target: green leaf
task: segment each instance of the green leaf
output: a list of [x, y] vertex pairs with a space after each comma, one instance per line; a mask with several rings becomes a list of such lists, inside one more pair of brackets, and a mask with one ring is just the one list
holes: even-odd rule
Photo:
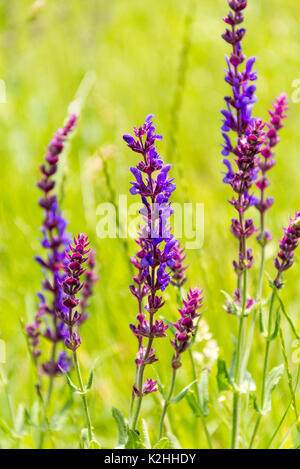
[[153, 448], [154, 449], [171, 449], [170, 446], [169, 438], [167, 437], [163, 437], [157, 442]]
[[235, 302], [233, 298], [226, 292], [222, 290], [221, 291], [225, 297], [227, 302], [227, 304], [223, 306], [225, 310], [227, 310], [229, 306], [231, 313], [232, 314], [238, 316], [242, 315], [241, 314], [241, 308], [238, 307]]
[[188, 392], [191, 387], [196, 381], [196, 380], [187, 385], [179, 394], [177, 394], [172, 400], [171, 398], [171, 403], [175, 404], [181, 401], [185, 396]]
[[138, 435], [134, 430], [127, 428], [127, 434], [128, 438], [126, 443], [125, 445], [125, 449], [147, 449], [146, 447], [140, 439]]
[[254, 410], [259, 413], [262, 414], [261, 410], [258, 404], [258, 400], [256, 394], [254, 393], [250, 393], [250, 400], [252, 403]]
[[97, 441], [93, 439], [93, 440], [90, 441], [88, 449], [101, 449], [101, 445]]
[[145, 446], [147, 449], [151, 449], [151, 444], [148, 429], [146, 421], [143, 418], [142, 423], [142, 441]]
[[280, 321], [280, 307], [279, 307], [276, 312], [276, 316], [275, 321], [274, 330], [269, 339], [271, 341], [272, 341], [277, 337], [279, 329]]
[[163, 319], [165, 323], [169, 326], [169, 329], [173, 332], [171, 333], [175, 334], [176, 330], [172, 322], [163, 316], [161, 316], [161, 319]]
[[217, 368], [218, 368], [217, 375], [217, 380], [218, 388], [219, 392], [228, 390], [232, 389], [232, 385], [229, 374], [227, 370], [226, 363], [223, 359], [219, 358], [218, 357]]
[[200, 405], [201, 413], [205, 416], [209, 415], [209, 411], [208, 407], [209, 401], [208, 377], [208, 372], [209, 371], [205, 370], [200, 374], [199, 387], [199, 393]]
[[72, 392], [74, 392], [82, 394], [79, 388], [75, 385], [73, 383], [69, 375], [58, 365], [60, 369], [60, 370], [66, 378], [68, 386], [69, 386]]
[[272, 392], [278, 384], [282, 376], [284, 369], [284, 365], [282, 364], [272, 369], [269, 373], [266, 382], [265, 401], [264, 406], [262, 412], [264, 414], [266, 414], [271, 411], [272, 406], [271, 403], [271, 396]]
[[81, 436], [82, 446], [83, 448], [87, 448], [89, 445], [89, 433], [87, 428], [83, 428], [81, 431]]
[[12, 428], [2, 419], [0, 419], [0, 430], [1, 430], [7, 435], [14, 440], [16, 440], [20, 439], [20, 436], [16, 434]]
[[197, 418], [201, 417], [201, 410], [198, 404], [193, 391], [189, 390], [189, 391], [186, 395], [186, 399], [195, 417]]
[[91, 389], [93, 381], [94, 373], [94, 368], [91, 368], [88, 378], [87, 384], [86, 387], [86, 391], [89, 391]]
[[171, 449], [182, 449], [180, 444], [177, 439], [173, 434], [169, 433], [167, 433], [167, 436], [169, 440], [170, 448]]
[[112, 411], [113, 418], [114, 418], [117, 424], [118, 428], [118, 447], [124, 445], [125, 445], [127, 438], [127, 424], [125, 419], [121, 411], [116, 408], [113, 408]]

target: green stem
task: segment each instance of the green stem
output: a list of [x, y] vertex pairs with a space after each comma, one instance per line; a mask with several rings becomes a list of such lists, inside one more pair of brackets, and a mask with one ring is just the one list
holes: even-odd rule
[[[145, 365], [141, 364], [139, 368], [138, 373], [138, 381], [137, 379], [139, 396], [137, 398], [136, 405], [132, 421], [131, 428], [133, 430], [137, 429], [136, 428], [141, 407], [143, 396], [142, 391], [143, 393], [143, 380]], [[153, 340], [153, 338], [149, 338], [148, 344], [144, 358], [144, 361], [146, 361], [149, 355], [152, 346]], [[150, 323], [150, 330], [152, 327], [152, 323]]]
[[74, 364], [76, 371], [79, 384], [79, 387], [82, 394], [81, 394], [86, 421], [87, 424], [89, 441], [91, 441], [93, 438], [92, 426], [88, 407], [86, 395], [84, 393], [85, 391], [81, 375], [78, 359], [76, 351], [74, 351], [73, 354], [73, 358]]
[[257, 299], [261, 300], [262, 293], [263, 277], [264, 273], [265, 261], [265, 247], [263, 246], [261, 246], [261, 259], [259, 273], [258, 281], [257, 294]]
[[[266, 381], [269, 361], [270, 349], [271, 338], [272, 326], [273, 313], [276, 293], [276, 290], [274, 286], [271, 298], [269, 311], [268, 324], [265, 353], [263, 371], [262, 379], [261, 402], [261, 409], [263, 409], [265, 404]], [[253, 433], [250, 441], [249, 448], [251, 449], [253, 445], [255, 437], [258, 431], [260, 424], [262, 416], [260, 413], [257, 418]]]
[[[243, 273], [243, 295], [242, 310], [241, 315], [239, 319], [239, 329], [238, 334], [237, 349], [235, 371], [235, 384], [239, 389], [242, 382], [243, 377], [242, 372], [243, 356], [243, 352], [245, 337], [245, 315], [247, 296], [247, 269], [245, 269]], [[240, 423], [241, 397], [240, 389], [234, 391], [233, 401], [232, 424], [231, 449], [236, 449], [238, 446], [239, 431]]]
[[[129, 421], [131, 421], [133, 412], [135, 398], [135, 394], [134, 391], [132, 391], [131, 396], [129, 410]], [[138, 375], [138, 366], [137, 364], [135, 371], [134, 386], [136, 386], [137, 379]]]
[[176, 370], [174, 369], [172, 369], [172, 374], [170, 386], [168, 394], [163, 407], [160, 419], [159, 430], [159, 436], [158, 440], [160, 440], [161, 439], [163, 434], [164, 420], [167, 410], [171, 400], [172, 395], [174, 390], [176, 377]]

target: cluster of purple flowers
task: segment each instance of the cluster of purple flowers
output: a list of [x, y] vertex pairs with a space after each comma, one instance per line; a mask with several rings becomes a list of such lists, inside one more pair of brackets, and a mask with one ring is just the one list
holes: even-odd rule
[[196, 328], [195, 320], [200, 316], [197, 312], [203, 305], [203, 298], [202, 293], [204, 292], [197, 287], [193, 289], [190, 289], [187, 295], [187, 299], [183, 301], [183, 307], [178, 310], [181, 316], [174, 325], [176, 330], [174, 339], [171, 343], [175, 351], [172, 360], [172, 368], [176, 370], [181, 367], [181, 354], [190, 346], [193, 335]]
[[236, 157], [235, 162], [238, 169], [234, 172], [229, 161], [227, 161], [228, 172], [224, 179], [226, 183], [230, 184], [237, 196], [232, 198], [230, 202], [238, 212], [238, 218], [232, 219], [231, 230], [234, 236], [238, 239], [240, 244], [239, 259], [233, 262], [237, 275], [240, 276], [245, 268], [250, 268], [253, 262], [252, 250], [245, 248], [245, 240], [251, 236], [256, 230], [252, 219], [244, 219], [244, 215], [247, 209], [254, 204], [255, 198], [250, 193], [254, 181], [257, 176], [257, 171], [258, 157], [264, 137], [263, 129], [264, 125], [260, 119], [255, 119], [248, 127], [244, 137], [238, 137], [237, 145], [233, 152]]
[[255, 206], [260, 213], [261, 221], [261, 231], [258, 236], [258, 240], [264, 247], [272, 238], [271, 233], [267, 230], [264, 229], [264, 215], [266, 211], [270, 209], [274, 201], [273, 197], [265, 197], [265, 191], [270, 182], [266, 175], [269, 170], [274, 166], [276, 162], [274, 158], [273, 148], [279, 141], [278, 132], [283, 127], [282, 120], [287, 117], [285, 114], [288, 108], [287, 101], [287, 97], [285, 93], [282, 93], [273, 104], [274, 111], [269, 110], [270, 118], [267, 124], [267, 130], [263, 148], [262, 149], [260, 155], [260, 159], [258, 163], [258, 167], [260, 171], [260, 176], [256, 183], [256, 185], [260, 192], [260, 197], [256, 199]]
[[178, 240], [174, 246], [175, 253], [173, 257], [174, 261], [174, 265], [171, 268], [172, 274], [171, 283], [178, 288], [181, 288], [185, 283], [187, 279], [185, 273], [185, 272], [187, 268], [183, 263], [186, 257], [184, 253], [185, 249], [185, 247], [181, 248], [179, 241]]
[[[163, 298], [159, 294], [170, 284], [170, 268], [174, 266], [174, 260], [176, 240], [170, 232], [170, 227], [168, 221], [172, 212], [169, 200], [171, 193], [177, 188], [168, 175], [171, 165], [165, 165], [157, 151], [155, 145], [156, 140], [161, 140], [161, 136], [156, 134], [152, 115], [148, 115], [144, 124], [138, 128], [134, 127], [134, 136], [125, 134], [123, 138], [129, 147], [135, 152], [142, 155], [142, 160], [134, 167], [130, 167], [135, 179], [130, 190], [131, 194], [140, 194], [143, 206], [140, 212], [143, 217], [144, 224], [140, 229], [138, 244], [140, 249], [132, 261], [138, 272], [134, 277], [134, 284], [130, 288], [133, 295], [137, 298], [139, 305], [138, 324], [129, 326], [138, 340], [139, 349], [136, 362], [139, 367], [139, 371], [143, 376], [144, 366], [157, 360], [152, 344], [154, 339], [166, 336], [165, 332], [168, 327], [163, 321], [154, 320], [154, 316], [164, 304]], [[155, 384], [150, 386], [150, 381], [146, 380], [147, 393], [155, 391]], [[142, 302], [147, 295], [147, 303], [144, 307], [149, 316], [148, 320], [144, 314]], [[140, 396], [146, 393], [144, 389], [135, 389], [136, 394]], [[148, 338], [147, 348], [143, 344], [143, 338]]]
[[78, 326], [81, 319], [81, 312], [76, 309], [80, 301], [77, 296], [79, 292], [84, 286], [80, 279], [86, 270], [83, 265], [88, 259], [87, 255], [91, 251], [88, 249], [89, 243], [88, 238], [82, 233], [75, 237], [73, 246], [70, 243], [70, 252], [65, 254], [64, 270], [66, 275], [61, 284], [61, 287], [64, 293], [62, 300], [62, 304], [64, 308], [60, 309], [57, 313], [59, 317], [67, 327], [68, 333], [64, 340], [66, 347], [74, 352], [75, 352], [81, 343], [81, 339], [74, 327]]
[[[56, 195], [52, 192], [55, 186], [55, 182], [53, 177], [57, 171], [57, 164], [59, 160], [59, 156], [63, 150], [65, 141], [67, 137], [76, 124], [76, 115], [72, 114], [64, 128], [57, 130], [47, 148], [47, 152], [45, 156], [45, 164], [42, 164], [40, 168], [42, 174], [42, 178], [38, 183], [38, 187], [43, 191], [43, 197], [39, 199], [39, 204], [44, 210], [44, 217], [42, 227], [42, 231], [43, 237], [41, 243], [42, 247], [47, 250], [47, 258], [36, 257], [37, 262], [41, 265], [45, 273], [45, 279], [42, 285], [44, 290], [52, 295], [52, 300], [48, 302], [43, 294], [38, 294], [40, 300], [33, 324], [27, 326], [26, 331], [31, 345], [34, 358], [38, 363], [38, 358], [41, 354], [40, 345], [40, 338], [44, 337], [52, 342], [52, 356], [50, 360], [42, 364], [42, 371], [51, 376], [60, 373], [60, 368], [67, 370], [69, 362], [65, 352], [61, 352], [57, 360], [55, 354], [57, 344], [65, 339], [67, 331], [64, 324], [57, 320], [57, 312], [63, 308], [62, 299], [62, 292], [60, 286], [64, 276], [62, 272], [62, 268], [64, 260], [64, 253], [69, 240], [65, 232], [66, 227], [66, 223], [59, 209]], [[46, 315], [51, 318], [51, 323], [46, 319]]]
[[87, 311], [89, 298], [92, 297], [94, 284], [98, 281], [98, 277], [95, 268], [95, 258], [96, 254], [94, 249], [90, 249], [87, 261], [87, 268], [85, 272], [83, 286], [81, 294], [80, 307], [80, 318], [77, 323], [79, 325], [83, 324], [89, 317], [89, 315]]
[[294, 259], [294, 252], [298, 245], [298, 240], [300, 237], [300, 211], [296, 213], [293, 219], [291, 219], [288, 227], [283, 229], [284, 235], [282, 239], [280, 240], [279, 245], [280, 250], [274, 260], [274, 264], [278, 272], [274, 284], [277, 288], [281, 288], [283, 284], [281, 280], [282, 273], [291, 267], [293, 263]]
[[236, 132], [239, 137], [244, 134], [252, 118], [252, 111], [253, 105], [257, 100], [255, 95], [256, 87], [250, 83], [257, 79], [256, 72], [252, 70], [255, 62], [254, 57], [248, 59], [244, 71], [239, 70], [240, 65], [245, 61], [245, 57], [242, 52], [241, 42], [245, 34], [246, 29], [238, 27], [244, 20], [242, 11], [247, 7], [247, 0], [228, 0], [231, 11], [223, 19], [230, 27], [222, 36], [224, 40], [232, 46], [232, 51], [230, 57], [226, 57], [228, 69], [226, 72], [225, 81], [232, 87], [232, 96], [225, 96], [226, 108], [222, 110], [223, 118], [223, 126], [222, 126], [224, 142], [222, 155], [227, 156], [232, 150], [232, 145], [229, 136], [226, 134], [230, 131]]

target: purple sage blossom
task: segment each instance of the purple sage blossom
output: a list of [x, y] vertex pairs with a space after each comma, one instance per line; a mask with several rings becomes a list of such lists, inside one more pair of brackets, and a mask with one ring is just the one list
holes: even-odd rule
[[[169, 201], [171, 193], [175, 190], [176, 186], [168, 174], [172, 165], [165, 165], [155, 146], [156, 140], [162, 140], [161, 136], [156, 134], [152, 115], [148, 115], [144, 124], [138, 128], [134, 127], [134, 136], [124, 134], [123, 139], [132, 150], [142, 156], [141, 161], [134, 167], [129, 168], [135, 179], [129, 192], [134, 195], [139, 194], [143, 205], [141, 212], [144, 222], [140, 229], [138, 244], [140, 249], [136, 257], [132, 261], [138, 272], [134, 277], [134, 284], [130, 288], [133, 295], [137, 298], [139, 304], [138, 325], [130, 325], [131, 329], [138, 340], [138, 354], [136, 360], [138, 367], [139, 386], [135, 392], [141, 399], [142, 394], [157, 391], [155, 386], [148, 386], [146, 382], [142, 387], [144, 369], [147, 364], [157, 360], [152, 344], [155, 338], [166, 337], [165, 331], [169, 327], [162, 321], [154, 320], [154, 316], [165, 303], [160, 295], [171, 282], [171, 269], [175, 264], [174, 256], [176, 252], [174, 248], [176, 241], [170, 231], [169, 218], [172, 212]], [[139, 408], [133, 420], [133, 428], [135, 428], [139, 412]], [[144, 339], [148, 339], [146, 349], [142, 348]], [[147, 300], [144, 308], [142, 302], [147, 295]], [[147, 320], [143, 310], [147, 312], [148, 318]]]
[[84, 275], [84, 279], [80, 303], [80, 318], [77, 324], [80, 325], [84, 323], [89, 317], [87, 310], [89, 303], [90, 298], [93, 294], [93, 290], [94, 284], [98, 281], [98, 277], [96, 273], [95, 266], [95, 258], [96, 254], [94, 250], [90, 249], [87, 261], [87, 268]]
[[180, 289], [185, 283], [187, 279], [185, 273], [185, 272], [187, 268], [188, 267], [183, 264], [186, 256], [184, 255], [185, 247], [181, 248], [179, 241], [177, 241], [174, 246], [175, 253], [173, 256], [174, 261], [174, 265], [171, 267], [172, 275], [171, 281], [172, 285], [173, 285]]
[[283, 126], [282, 122], [285, 117], [286, 119], [286, 112], [288, 108], [286, 93], [282, 93], [273, 104], [274, 111], [269, 110], [270, 119], [267, 125], [267, 129], [266, 136], [263, 147], [261, 151], [258, 166], [260, 173], [260, 178], [257, 180], [256, 185], [260, 192], [260, 197], [256, 199], [255, 206], [260, 213], [260, 232], [257, 238], [260, 243], [264, 246], [272, 239], [271, 233], [264, 228], [264, 218], [265, 212], [271, 208], [275, 199], [271, 197], [265, 197], [265, 191], [270, 182], [266, 175], [269, 170], [276, 164], [272, 150], [279, 141], [278, 133]]
[[61, 373], [58, 364], [62, 364], [65, 370], [68, 366], [68, 362], [63, 351], [57, 359], [55, 355], [58, 343], [64, 340], [66, 331], [63, 325], [57, 319], [57, 311], [63, 308], [62, 301], [62, 293], [60, 284], [64, 277], [62, 270], [64, 259], [64, 252], [68, 242], [68, 237], [65, 232], [67, 223], [60, 212], [56, 196], [53, 192], [56, 183], [53, 177], [57, 171], [57, 165], [59, 161], [59, 156], [63, 150], [66, 139], [76, 124], [77, 117], [73, 113], [70, 117], [67, 123], [62, 129], [58, 129], [49, 143], [45, 157], [45, 163], [40, 166], [42, 177], [37, 185], [43, 193], [43, 197], [39, 199], [39, 205], [44, 209], [44, 217], [41, 230], [43, 236], [41, 242], [42, 247], [46, 250], [46, 257], [37, 256], [36, 259], [41, 266], [45, 275], [45, 279], [42, 284], [44, 291], [48, 293], [47, 300], [44, 294], [39, 293], [39, 302], [38, 307], [33, 324], [27, 326], [26, 330], [32, 350], [33, 355], [38, 365], [38, 359], [42, 353], [40, 346], [40, 340], [42, 337], [48, 339], [52, 344], [53, 350], [51, 360], [41, 364], [41, 371], [51, 376]]
[[88, 259], [87, 255], [91, 251], [88, 249], [89, 243], [88, 238], [83, 233], [74, 238], [74, 244], [69, 246], [70, 250], [66, 255], [64, 266], [66, 276], [62, 282], [61, 287], [64, 293], [62, 300], [62, 304], [65, 308], [58, 310], [58, 316], [67, 326], [68, 333], [64, 341], [67, 348], [75, 352], [81, 343], [81, 339], [77, 332], [74, 328], [79, 324], [81, 317], [81, 312], [77, 310], [80, 301], [78, 297], [78, 294], [85, 284], [81, 282], [81, 277], [87, 270], [82, 266]]
[[294, 261], [294, 252], [298, 245], [298, 241], [300, 237], [300, 211], [296, 213], [293, 219], [291, 219], [288, 227], [283, 229], [284, 234], [283, 238], [279, 241], [279, 251], [276, 256], [274, 260], [274, 264], [278, 272], [274, 284], [279, 290], [283, 285], [281, 278], [284, 271], [288, 270], [292, 265]]
[[172, 367], [174, 371], [181, 367], [181, 354], [190, 346], [192, 338], [196, 328], [196, 319], [201, 315], [196, 312], [203, 306], [203, 298], [202, 293], [204, 292], [197, 287], [193, 289], [190, 289], [187, 295], [187, 299], [183, 301], [183, 307], [178, 310], [181, 316], [174, 325], [176, 330], [175, 334], [175, 338], [171, 343], [175, 351], [172, 360]]

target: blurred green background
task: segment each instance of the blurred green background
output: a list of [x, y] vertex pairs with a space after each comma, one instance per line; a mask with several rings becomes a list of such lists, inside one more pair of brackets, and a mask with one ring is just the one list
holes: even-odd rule
[[[53, 132], [62, 124], [70, 108], [82, 104], [80, 123], [61, 164], [59, 176], [64, 189], [63, 208], [70, 234], [85, 230], [96, 250], [100, 278], [91, 307], [91, 317], [82, 330], [83, 345], [78, 351], [85, 377], [93, 361], [99, 357], [94, 385], [89, 400], [97, 437], [105, 447], [116, 445], [117, 430], [110, 414], [113, 405], [127, 414], [137, 343], [127, 325], [135, 319], [137, 305], [127, 289], [131, 281], [127, 255], [120, 239], [99, 239], [96, 234], [97, 216], [95, 207], [111, 198], [103, 168], [103, 159], [115, 194], [127, 194], [131, 178], [128, 168], [136, 163], [136, 157], [122, 142], [121, 134], [130, 132], [133, 125], [140, 125], [148, 113], [155, 113], [158, 132], [165, 135], [159, 149], [174, 165], [172, 172], [178, 186], [173, 198], [177, 202], [199, 202], [205, 205], [205, 239], [201, 250], [188, 250], [188, 286], [198, 285], [205, 290], [205, 318], [223, 356], [229, 361], [233, 347], [232, 335], [236, 333], [236, 318], [225, 314], [221, 290], [232, 292], [236, 286], [231, 261], [236, 255], [236, 243], [228, 230], [233, 211], [227, 200], [231, 196], [229, 188], [221, 183], [222, 159], [220, 153], [220, 109], [228, 89], [223, 79], [224, 54], [230, 51], [220, 37], [225, 27], [221, 19], [228, 11], [226, 0], [153, 0], [149, 3], [138, 0], [74, 0], [67, 2], [56, 0], [0, 1], [0, 77], [6, 86], [6, 102], [0, 104], [0, 146], [1, 150], [0, 187], [0, 330], [7, 349], [6, 369], [9, 379], [9, 391], [15, 409], [22, 403], [31, 410], [35, 399], [35, 379], [19, 320], [31, 321], [35, 310], [35, 292], [40, 289], [41, 272], [33, 257], [40, 253], [39, 232], [42, 216], [37, 200], [39, 193], [35, 186], [44, 152]], [[244, 40], [244, 53], [258, 56], [258, 101], [254, 114], [267, 119], [267, 110], [275, 96], [284, 91], [289, 95], [290, 110], [277, 152], [277, 165], [272, 171], [272, 183], [267, 193], [277, 199], [266, 221], [275, 238], [268, 251], [267, 271], [274, 276], [272, 260], [283, 225], [300, 205], [299, 181], [300, 105], [292, 83], [300, 77], [300, 3], [295, 0], [251, 0], [246, 11], [247, 34]], [[187, 404], [183, 401], [169, 413], [173, 431], [184, 448], [207, 447], [200, 423], [196, 423]], [[50, 447], [77, 447], [79, 429], [84, 425], [80, 402], [74, 397], [71, 417], [67, 415], [64, 424], [46, 444]], [[216, 448], [228, 446], [229, 434], [226, 422], [229, 418], [230, 396], [225, 395], [212, 410], [208, 420]], [[261, 428], [262, 446], [280, 419], [288, 399], [288, 389], [285, 378], [273, 396], [274, 410]], [[300, 268], [298, 261], [289, 273], [283, 295], [290, 314], [298, 325], [299, 279]], [[172, 351], [167, 339], [156, 346], [160, 360], [155, 366], [163, 381], [168, 385]], [[144, 400], [143, 416], [147, 418], [153, 440], [157, 434], [159, 411], [158, 395]], [[261, 374], [264, 341], [257, 329], [249, 368], [254, 377]], [[63, 378], [58, 378], [52, 408], [56, 411], [70, 395]], [[176, 318], [176, 294], [170, 289], [166, 294], [167, 302], [162, 314], [172, 320]], [[191, 371], [186, 357], [186, 366], [179, 374], [178, 391], [191, 380]], [[5, 395], [0, 389], [0, 417], [10, 421]], [[280, 347], [272, 346], [271, 366], [282, 361]], [[16, 444], [0, 430], [0, 447]], [[282, 439], [294, 418], [292, 411], [280, 433]], [[35, 445], [29, 432], [21, 444], [27, 448]], [[216, 369], [213, 365], [210, 386], [214, 392]], [[135, 251], [135, 242], [128, 240], [131, 256]], [[297, 436], [292, 432], [286, 443], [287, 448]], [[253, 282], [257, 273], [257, 262], [252, 272]], [[290, 350], [291, 342], [287, 333], [286, 338]]]

